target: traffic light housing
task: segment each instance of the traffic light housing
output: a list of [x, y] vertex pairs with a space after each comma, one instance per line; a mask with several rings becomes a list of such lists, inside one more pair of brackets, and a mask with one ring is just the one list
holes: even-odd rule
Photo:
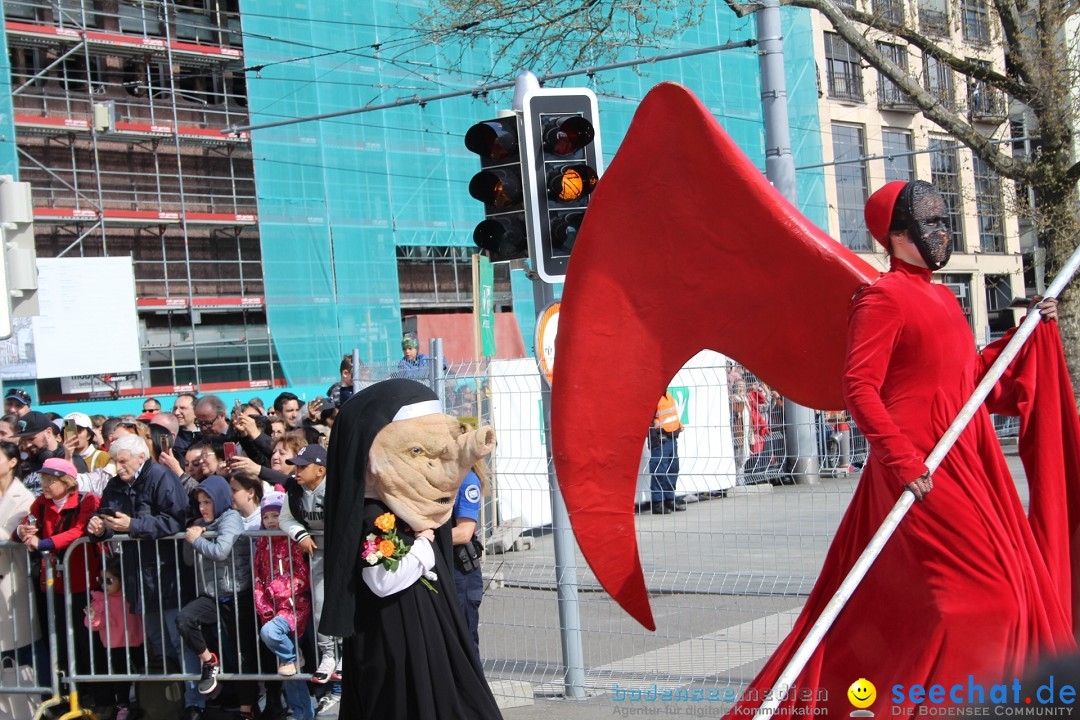
[[602, 172], [602, 158], [600, 146], [597, 101], [593, 92], [584, 88], [533, 89], [523, 97], [522, 126], [524, 191], [527, 197], [526, 220], [530, 254], [537, 274], [547, 283], [563, 282], [568, 260], [583, 220], [590, 196]]
[[515, 115], [483, 121], [472, 126], [465, 135], [465, 147], [481, 157], [481, 171], [472, 178], [469, 185], [469, 195], [485, 204], [485, 219], [476, 226], [473, 235], [474, 243], [494, 262], [508, 261], [527, 257], [528, 251], [518, 120]]

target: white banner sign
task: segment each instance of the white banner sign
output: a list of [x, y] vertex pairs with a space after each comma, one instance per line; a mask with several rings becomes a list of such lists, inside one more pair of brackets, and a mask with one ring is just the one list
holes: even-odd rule
[[38, 377], [45, 378], [137, 372], [141, 367], [133, 265], [130, 257], [103, 258], [37, 258], [40, 315], [34, 318], [34, 337]]
[[[525, 529], [551, 524], [551, 500], [548, 482], [539, 375], [535, 359], [529, 358], [491, 362], [493, 423], [498, 437], [495, 459], [501, 522], [521, 516]], [[711, 351], [703, 351], [688, 362], [671, 381], [669, 387], [678, 405], [685, 428], [679, 439], [680, 469], [676, 489], [678, 495], [730, 488], [736, 484], [735, 462], [732, 438], [725, 357]], [[648, 427], [642, 427], [642, 451], [637, 500], [643, 502], [650, 500], [648, 465], [649, 452], [645, 444]], [[589, 403], [590, 397], [582, 397], [579, 402]]]

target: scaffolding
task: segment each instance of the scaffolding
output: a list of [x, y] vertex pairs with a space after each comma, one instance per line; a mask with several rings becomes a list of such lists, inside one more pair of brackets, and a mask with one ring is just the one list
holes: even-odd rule
[[[248, 117], [239, 10], [236, 0], [168, 0], [149, 2], [74, 0], [4, 0], [5, 28], [9, 50], [20, 179], [33, 184], [37, 249], [41, 257], [131, 256], [134, 263], [142, 345], [143, 385], [160, 394], [179, 387], [274, 386], [283, 384], [266, 321], [263, 275], [250, 138], [246, 134], [222, 135], [219, 131]], [[39, 382], [42, 399], [61, 399], [58, 379]]]

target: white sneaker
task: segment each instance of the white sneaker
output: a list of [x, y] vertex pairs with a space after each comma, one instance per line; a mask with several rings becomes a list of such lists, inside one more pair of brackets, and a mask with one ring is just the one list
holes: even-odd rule
[[315, 711], [315, 715], [318, 716], [336, 706], [340, 701], [340, 697], [332, 693], [329, 693], [319, 698], [316, 704]]
[[331, 676], [331, 680], [336, 682], [342, 680], [342, 658], [338, 657], [333, 674]]
[[330, 681], [335, 671], [337, 663], [336, 659], [331, 655], [324, 655], [321, 660], [316, 671], [312, 677], [312, 682], [319, 684], [326, 684]]

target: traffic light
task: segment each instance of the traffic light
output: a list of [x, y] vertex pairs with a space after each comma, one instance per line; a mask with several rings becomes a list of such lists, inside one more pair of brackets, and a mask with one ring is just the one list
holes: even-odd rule
[[527, 257], [528, 250], [517, 116], [510, 116], [480, 122], [470, 127], [465, 137], [465, 146], [481, 158], [481, 171], [474, 176], [469, 185], [470, 195], [485, 204], [485, 219], [475, 227], [473, 240], [493, 262], [507, 261]]
[[0, 254], [0, 340], [9, 337], [13, 334], [13, 317], [28, 317], [38, 314], [36, 259], [31, 188], [29, 183], [15, 181], [13, 176], [0, 174]]
[[527, 195], [527, 223], [530, 252], [537, 274], [548, 283], [563, 282], [568, 260], [584, 218], [590, 195], [597, 185], [602, 169], [602, 158], [599, 139], [597, 101], [592, 91], [582, 88], [533, 89], [523, 98], [524, 188]]

